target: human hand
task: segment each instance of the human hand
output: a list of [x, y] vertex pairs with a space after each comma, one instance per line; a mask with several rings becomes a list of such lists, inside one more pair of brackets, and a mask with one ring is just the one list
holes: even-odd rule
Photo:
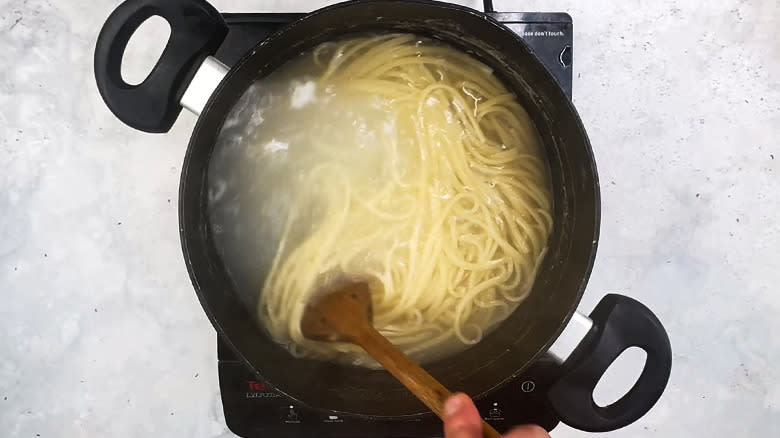
[[[445, 414], [444, 425], [444, 432], [445, 438], [482, 438], [481, 427], [481, 417], [476, 407], [470, 398], [465, 394], [459, 393], [453, 395], [445, 402], [444, 409]], [[504, 435], [504, 438], [550, 438], [549, 434], [542, 428], [536, 425], [523, 425], [512, 429], [511, 431]]]

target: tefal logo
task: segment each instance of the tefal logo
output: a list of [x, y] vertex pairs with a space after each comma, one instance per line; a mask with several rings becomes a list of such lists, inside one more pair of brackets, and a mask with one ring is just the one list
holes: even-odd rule
[[266, 384], [263, 382], [252, 381], [248, 381], [249, 392], [250, 391], [265, 391], [266, 389]]

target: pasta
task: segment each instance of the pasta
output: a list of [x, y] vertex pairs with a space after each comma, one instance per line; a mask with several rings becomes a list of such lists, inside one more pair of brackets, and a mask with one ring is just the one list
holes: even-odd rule
[[[328, 112], [352, 102], [365, 109], [366, 119], [352, 125], [362, 132], [359, 145], [341, 124], [342, 138], [324, 128], [309, 140], [306, 159], [293, 185], [281, 236], [257, 302], [258, 317], [273, 338], [298, 356], [340, 360], [366, 366], [377, 366], [357, 346], [309, 341], [301, 334], [300, 321], [308, 300], [331, 282], [344, 276], [366, 279], [371, 286], [375, 328], [406, 353], [423, 362], [446, 356], [476, 343], [506, 318], [529, 293], [545, 252], [552, 225], [548, 170], [531, 120], [516, 99], [483, 63], [454, 48], [409, 34], [391, 34], [358, 37], [322, 44], [301, 57], [316, 73], [304, 88], [298, 83], [290, 106], [322, 111], [315, 117], [326, 118]], [[355, 157], [360, 147], [376, 151], [366, 163]]]

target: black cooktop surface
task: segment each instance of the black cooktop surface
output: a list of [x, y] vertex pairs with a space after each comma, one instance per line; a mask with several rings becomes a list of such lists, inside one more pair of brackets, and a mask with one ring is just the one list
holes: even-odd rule
[[[271, 384], [261, 380], [218, 339], [218, 351], [220, 390], [226, 422], [232, 432], [246, 438], [296, 438], [300, 437], [347, 438], [426, 438], [443, 436], [441, 421], [432, 414], [416, 416], [401, 420], [344, 416], [337, 413], [311, 409], [297, 404], [275, 390]], [[535, 423], [551, 431], [558, 423], [558, 419], [547, 406], [546, 389], [554, 379], [557, 365], [544, 356], [507, 385], [476, 403], [484, 419], [502, 433], [516, 424]], [[504, 24], [523, 38], [535, 52], [570, 98], [572, 90], [572, 19], [566, 13], [505, 13], [489, 12], [491, 16]], [[250, 49], [283, 26], [304, 15], [291, 13], [228, 13], [223, 15], [229, 26], [229, 34], [215, 57], [229, 66], [233, 64]]]

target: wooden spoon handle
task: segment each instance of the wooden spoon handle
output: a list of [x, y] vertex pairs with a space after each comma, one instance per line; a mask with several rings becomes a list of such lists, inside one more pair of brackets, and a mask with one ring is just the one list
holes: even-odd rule
[[[370, 325], [365, 327], [360, 336], [352, 341], [364, 349], [398, 380], [416, 396], [438, 416], [444, 420], [444, 411], [443, 407], [446, 400], [452, 393], [421, 367], [402, 352]], [[482, 420], [481, 423], [482, 433], [485, 438], [501, 438], [501, 436], [493, 427]]]

